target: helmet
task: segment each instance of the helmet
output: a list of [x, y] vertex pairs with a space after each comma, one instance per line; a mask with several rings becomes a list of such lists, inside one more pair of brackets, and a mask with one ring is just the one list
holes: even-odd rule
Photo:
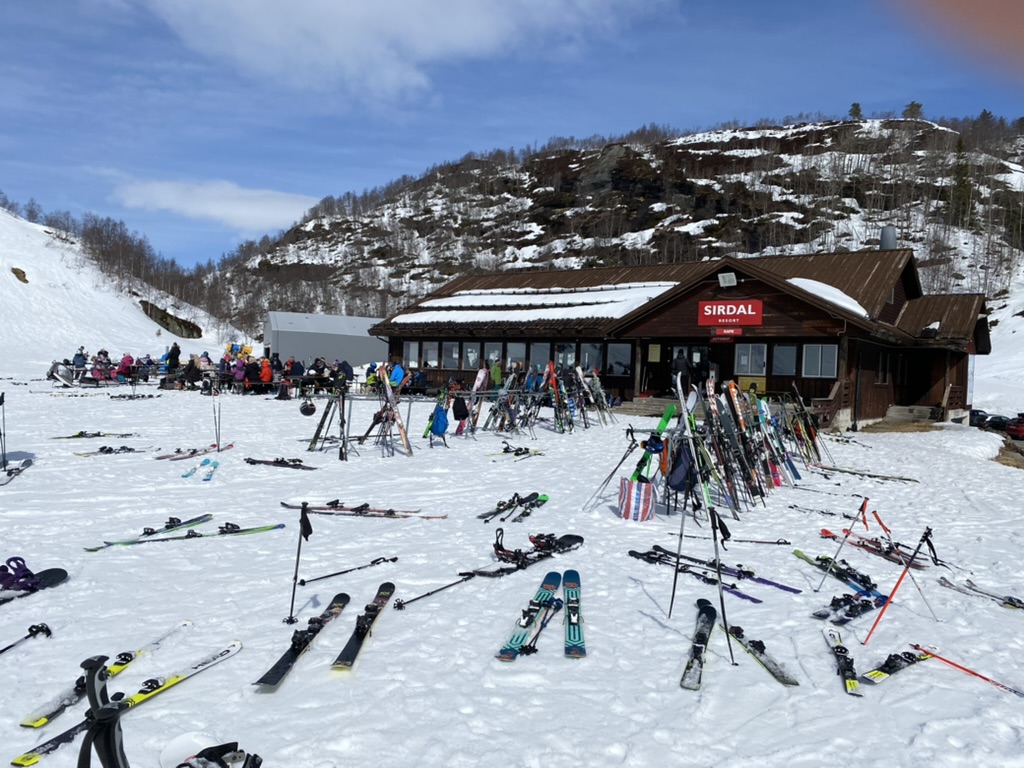
[[315, 404], [309, 400], [305, 400], [300, 406], [300, 413], [305, 416], [310, 416], [314, 414], [316, 410]]

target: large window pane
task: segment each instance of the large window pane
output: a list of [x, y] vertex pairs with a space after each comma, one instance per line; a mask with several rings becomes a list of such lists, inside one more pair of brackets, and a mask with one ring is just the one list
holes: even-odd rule
[[459, 361], [459, 343], [452, 341], [444, 341], [441, 345], [442, 353], [441, 360], [442, 362], [441, 367], [447, 369], [457, 369]]
[[484, 352], [488, 367], [496, 361], [500, 360], [502, 356], [502, 342], [485, 342], [484, 347]]
[[766, 370], [766, 364], [767, 344], [736, 344], [734, 371], [736, 375], [763, 376]]
[[426, 341], [422, 343], [422, 364], [424, 368], [438, 368], [438, 363], [439, 343], [435, 341]]
[[795, 375], [796, 371], [797, 355], [797, 349], [796, 345], [773, 345], [772, 350], [772, 364], [771, 371], [773, 375]]
[[607, 364], [605, 371], [607, 375], [624, 376], [632, 375], [632, 345], [625, 343], [609, 343], [607, 346]]
[[419, 341], [405, 341], [403, 344], [403, 361], [406, 368], [417, 368], [419, 365], [419, 353], [420, 345]]
[[602, 349], [602, 345], [591, 343], [582, 343], [580, 346], [580, 358], [579, 365], [587, 372], [595, 370], [601, 371], [603, 368]]
[[526, 344], [522, 342], [508, 342], [506, 345], [506, 352], [507, 356], [506, 365], [506, 369], [511, 370], [514, 364], [519, 370], [525, 366], [526, 358]]
[[555, 343], [555, 354], [554, 358], [556, 369], [574, 368], [576, 363], [576, 347], [575, 343]]
[[550, 344], [547, 342], [534, 342], [530, 344], [530, 352], [529, 363], [534, 367], [536, 371], [544, 371], [551, 360]]
[[465, 342], [463, 345], [463, 370], [477, 370], [479, 367], [481, 351], [481, 347], [479, 342]]

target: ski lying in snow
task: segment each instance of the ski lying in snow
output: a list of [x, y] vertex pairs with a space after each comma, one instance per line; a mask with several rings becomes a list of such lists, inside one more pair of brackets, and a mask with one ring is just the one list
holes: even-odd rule
[[819, 464], [812, 465], [820, 469], [829, 472], [836, 472], [848, 474], [866, 478], [891, 481], [911, 482], [915, 483], [920, 482], [913, 478], [892, 475], [882, 474], [844, 468], [828, 465]]
[[219, 466], [219, 462], [215, 460], [210, 463], [208, 469], [204, 473], [201, 479], [205, 482], [210, 482], [213, 478], [215, 473]]
[[844, 625], [861, 616], [885, 605], [887, 601], [884, 597], [870, 597], [864, 590], [853, 594], [847, 594], [833, 597], [831, 603], [813, 612], [811, 616], [818, 619], [827, 619], [835, 625]]
[[209, 458], [204, 458], [201, 462], [197, 464], [185, 472], [180, 476], [183, 478], [188, 478], [194, 475], [198, 471], [204, 467], [210, 465], [211, 461]]
[[104, 542], [109, 546], [127, 546], [139, 544], [205, 538], [212, 538], [226, 536], [234, 536], [260, 533], [280, 529], [285, 527], [284, 523], [246, 528], [242, 528], [232, 523], [224, 523], [216, 533], [201, 533], [193, 529], [189, 529], [187, 534], [179, 536], [166, 536], [131, 540], [120, 542]]
[[877, 591], [877, 584], [867, 575], [855, 569], [843, 560], [836, 561], [829, 557], [823, 556], [812, 558], [798, 549], [793, 551], [794, 555], [819, 569], [828, 573], [838, 580], [845, 583], [856, 591], [865, 593], [875, 597], [882, 597], [889, 598]]
[[356, 506], [348, 506], [341, 503], [337, 500], [332, 500], [323, 505], [316, 506], [303, 502], [299, 504], [280, 502], [281, 506], [285, 508], [298, 510], [304, 507], [310, 512], [334, 512], [332, 511], [379, 513], [391, 513], [409, 515], [413, 515], [421, 513], [419, 509], [407, 510], [402, 510], [378, 508], [371, 507], [367, 502]]
[[173, 461], [185, 460], [194, 457], [212, 453], [217, 453], [226, 451], [234, 447], [233, 443], [229, 443], [218, 448], [217, 444], [212, 444], [204, 449], [192, 449], [190, 451], [155, 457], [159, 459], [167, 459]]
[[923, 651], [915, 652], [906, 651], [898, 654], [890, 654], [886, 660], [877, 667], [861, 675], [862, 679], [873, 684], [879, 684], [893, 675], [902, 670], [933, 657], [928, 653]]
[[277, 458], [270, 460], [264, 460], [247, 457], [243, 460], [248, 464], [253, 465], [262, 465], [307, 470], [315, 470], [319, 467], [305, 465], [302, 460], [297, 458], [293, 459]]
[[[433, 519], [447, 519], [448, 515], [420, 515], [418, 510], [399, 510], [370, 508], [367, 503], [359, 506], [350, 508], [341, 506], [314, 507], [306, 506], [306, 511], [313, 514], [337, 516], [345, 516], [371, 518], [404, 518]], [[302, 509], [304, 505], [297, 505], [281, 502], [282, 506], [289, 509]]]
[[0, 475], [0, 487], [1, 487], [11, 482], [34, 464], [32, 459], [24, 459], [16, 466], [9, 464], [5, 470]]
[[[886, 560], [905, 566], [910, 559], [910, 553], [905, 554], [889, 543], [877, 538], [865, 537], [843, 528], [842, 536], [824, 528], [820, 530], [820, 536], [840, 542], [844, 537], [850, 545], [878, 556]], [[923, 561], [915, 559], [911, 563], [911, 567], [917, 569], [923, 569], [927, 567]]]
[[290, 647], [272, 667], [260, 678], [253, 684], [260, 686], [265, 690], [275, 689], [283, 680], [294, 666], [297, 661], [310, 646], [317, 635], [331, 620], [338, 617], [351, 599], [347, 593], [337, 593], [326, 609], [318, 616], [309, 619], [308, 625], [305, 629], [296, 630], [293, 634]]
[[0, 590], [0, 606], [13, 600], [33, 595], [41, 590], [50, 588], [63, 583], [68, 577], [68, 572], [60, 568], [48, 568], [33, 574], [34, 586], [29, 589], [20, 590], [16, 589]]
[[767, 671], [781, 684], [789, 686], [798, 686], [799, 682], [777, 661], [769, 654], [763, 641], [751, 639], [746, 636], [741, 626], [733, 625], [728, 628], [728, 633]]
[[994, 601], [1005, 607], [1019, 609], [1024, 607], [1024, 601], [1012, 596], [1002, 596], [977, 588], [971, 580], [967, 581], [968, 587], [950, 580], [941, 575], [938, 580], [939, 584], [945, 587], [967, 595], [978, 597], [983, 597]]
[[[705, 565], [693, 565], [683, 562], [678, 565], [678, 572], [690, 575], [704, 583], [713, 586], [719, 583], [713, 568]], [[675, 555], [666, 555], [652, 550], [645, 552], [641, 552], [634, 550], [629, 550], [628, 554], [632, 557], [654, 564], [666, 565], [672, 567], [676, 567]], [[755, 603], [763, 603], [761, 599], [739, 590], [735, 584], [729, 584], [723, 581], [722, 586], [724, 591], [738, 598]]]
[[709, 600], [703, 599], [697, 599], [697, 605], [698, 611], [694, 633], [688, 659], [680, 681], [680, 686], [685, 689], [696, 690], [700, 689], [708, 641], [717, 619], [717, 611]]
[[[135, 707], [193, 676], [237, 653], [242, 648], [241, 641], [234, 641], [222, 649], [201, 659], [192, 665], [182, 669], [164, 678], [153, 678], [144, 682], [137, 693], [124, 697], [121, 701], [129, 707]], [[85, 719], [66, 731], [40, 744], [13, 760], [11, 765], [20, 766], [30, 766], [36, 764], [42, 756], [52, 753], [65, 744], [72, 742], [80, 734], [88, 730], [92, 721]]]
[[[800, 589], [765, 578], [756, 575], [754, 571], [739, 565], [733, 567], [722, 564], [720, 567], [722, 574], [738, 579], [752, 581], [791, 593], [798, 594], [802, 592]], [[704, 560], [685, 555], [678, 556], [683, 560], [715, 569], [717, 564], [714, 559]], [[655, 544], [652, 548], [657, 553], [675, 558], [677, 554], [659, 545]]]
[[521, 497], [517, 492], [510, 499], [497, 502], [493, 510], [477, 515], [478, 519], [482, 519], [487, 522], [505, 513], [510, 513], [521, 505], [532, 503], [538, 500], [541, 495], [537, 492], [533, 492]]
[[139, 542], [148, 538], [189, 528], [211, 521], [214, 516], [208, 513], [183, 521], [174, 517], [169, 518], [162, 528], [145, 528], [141, 536], [132, 539], [110, 542], [105, 542], [101, 545], [84, 548], [87, 551], [98, 551], [111, 546], [122, 546]]
[[[86, 695], [85, 677], [81, 676], [70, 686], [23, 718], [20, 723], [21, 727], [38, 728], [49, 723], [66, 709], [76, 703]], [[164, 634], [134, 651], [121, 652], [116, 657], [114, 663], [108, 665], [106, 674], [108, 678], [116, 676], [126, 668], [140, 655], [151, 652], [159, 647], [169, 637], [184, 628], [192, 625], [192, 621], [184, 620]]]
[[843, 681], [845, 692], [850, 695], [860, 696], [858, 678], [855, 668], [853, 659], [843, 642], [839, 631], [831, 628], [824, 628], [823, 633], [836, 661], [837, 673]]
[[112, 437], [121, 439], [133, 437], [137, 437], [139, 433], [112, 433], [99, 431], [93, 432], [81, 431], [71, 435], [57, 436], [50, 439], [74, 439], [95, 438]]
[[366, 638], [372, 634], [372, 628], [377, 618], [395, 591], [395, 585], [390, 582], [384, 582], [379, 587], [377, 593], [371, 602], [366, 605], [363, 613], [357, 618], [355, 627], [347, 643], [332, 664], [332, 669], [350, 669], [353, 665]]
[[560, 572], [552, 571], [545, 576], [534, 597], [530, 601], [517, 621], [510, 637], [497, 653], [496, 658], [501, 661], [510, 662], [515, 660], [524, 646], [528, 643], [534, 631], [537, 619], [544, 609], [551, 604], [554, 598], [554, 594], [558, 589], [562, 578]]
[[582, 658], [586, 656], [581, 608], [581, 589], [580, 574], [575, 570], [571, 569], [564, 572], [562, 582], [565, 612], [564, 618], [565, 638], [565, 656], [572, 658]]

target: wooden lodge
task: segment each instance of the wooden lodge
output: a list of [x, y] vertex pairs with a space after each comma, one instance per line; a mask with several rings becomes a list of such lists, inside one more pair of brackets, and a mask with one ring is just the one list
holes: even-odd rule
[[991, 352], [983, 294], [923, 295], [912, 249], [895, 249], [742, 259], [727, 257], [712, 261], [653, 266], [568, 270], [516, 270], [461, 277], [370, 328], [370, 334], [388, 338], [390, 356], [427, 373], [432, 386], [442, 386], [450, 377], [470, 383], [480, 363], [501, 359], [504, 365], [575, 366], [600, 372], [605, 389], [628, 399], [669, 393], [674, 359], [681, 354], [688, 360], [695, 384], [711, 375], [718, 381], [734, 378], [744, 389], [755, 385], [760, 393], [793, 393], [793, 384], [826, 424], [841, 428], [882, 419], [891, 406], [926, 407], [939, 419], [957, 418], [970, 408], [973, 355]]

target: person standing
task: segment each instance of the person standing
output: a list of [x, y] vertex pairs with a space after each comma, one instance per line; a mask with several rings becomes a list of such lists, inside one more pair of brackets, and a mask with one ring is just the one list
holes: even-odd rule
[[490, 377], [492, 385], [495, 389], [500, 389], [503, 381], [503, 373], [502, 358], [498, 357], [493, 362], [490, 369]]

